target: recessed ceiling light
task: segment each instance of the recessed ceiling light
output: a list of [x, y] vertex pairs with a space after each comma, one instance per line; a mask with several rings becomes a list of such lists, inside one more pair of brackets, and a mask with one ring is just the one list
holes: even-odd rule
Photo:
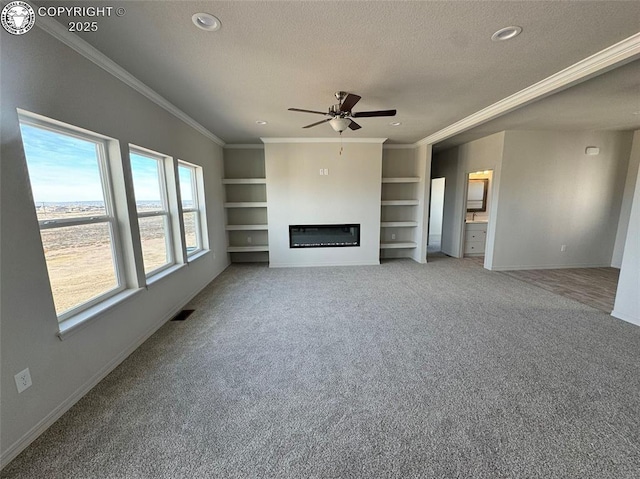
[[522, 28], [518, 26], [511, 26], [500, 29], [491, 36], [491, 41], [503, 41], [511, 39], [518, 35], [522, 32]]
[[640, 111], [636, 111], [631, 114], [635, 115], [640, 115]]
[[390, 125], [396, 127], [394, 126], [399, 126], [403, 123], [399, 122], [391, 122]]
[[256, 123], [256, 124], [261, 125], [265, 125], [269, 122], [261, 120], [257, 120]]
[[197, 13], [192, 16], [192, 22], [199, 28], [203, 30], [210, 31], [215, 31], [220, 29], [221, 23], [219, 19], [212, 15], [207, 13]]

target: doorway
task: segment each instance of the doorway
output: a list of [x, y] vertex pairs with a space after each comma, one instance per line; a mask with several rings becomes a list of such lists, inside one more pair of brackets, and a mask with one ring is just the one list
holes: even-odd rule
[[463, 229], [463, 257], [470, 257], [475, 259], [484, 265], [491, 204], [492, 201], [493, 173], [492, 169], [473, 172], [467, 174], [467, 185], [465, 199], [466, 202]]
[[430, 202], [428, 235], [427, 252], [429, 254], [441, 252], [442, 231], [444, 208], [445, 177], [431, 179]]

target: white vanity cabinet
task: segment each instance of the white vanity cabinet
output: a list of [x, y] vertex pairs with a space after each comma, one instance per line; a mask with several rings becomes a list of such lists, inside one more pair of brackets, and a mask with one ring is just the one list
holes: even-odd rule
[[466, 222], [465, 228], [464, 254], [468, 256], [475, 255], [484, 255], [485, 249], [487, 230], [487, 222]]

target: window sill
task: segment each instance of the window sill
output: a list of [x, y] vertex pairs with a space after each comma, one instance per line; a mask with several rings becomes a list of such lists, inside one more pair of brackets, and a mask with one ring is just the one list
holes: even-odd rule
[[81, 312], [59, 323], [59, 332], [56, 334], [61, 341], [66, 339], [80, 330], [97, 318], [114, 307], [143, 291], [143, 287], [136, 289], [128, 289], [113, 296], [88, 309]]
[[187, 257], [187, 262], [189, 263], [194, 261], [200, 258], [205, 256], [211, 252], [212, 251], [208, 249], [204, 249], [197, 252], [192, 255]]
[[162, 270], [156, 274], [147, 278], [146, 283], [148, 287], [163, 279], [169, 276], [175, 272], [185, 267], [187, 264], [176, 264]]

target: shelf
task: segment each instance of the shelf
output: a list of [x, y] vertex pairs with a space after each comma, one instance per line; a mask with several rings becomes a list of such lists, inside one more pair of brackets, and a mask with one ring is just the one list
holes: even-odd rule
[[387, 222], [381, 222], [381, 224], [380, 224], [382, 228], [403, 227], [417, 227], [418, 223], [414, 221], [389, 221]]
[[416, 183], [420, 182], [420, 178], [418, 177], [383, 177], [382, 179], [382, 183]]
[[381, 201], [381, 206], [411, 206], [418, 205], [420, 201], [416, 200], [385, 200]]
[[266, 224], [246, 224], [242, 225], [228, 225], [224, 228], [229, 231], [248, 230], [268, 230], [268, 225]]
[[400, 241], [396, 242], [389, 242], [381, 243], [380, 245], [380, 249], [403, 249], [416, 248], [417, 244], [414, 242], [405, 242]]
[[266, 178], [235, 178], [233, 179], [223, 179], [222, 182], [224, 184], [232, 184], [230, 185], [237, 184], [266, 184]]
[[269, 251], [268, 245], [256, 245], [252, 246], [227, 246], [227, 253], [244, 252], [265, 252]]
[[224, 207], [227, 208], [248, 208], [267, 207], [267, 202], [226, 202], [228, 203], [224, 203]]

